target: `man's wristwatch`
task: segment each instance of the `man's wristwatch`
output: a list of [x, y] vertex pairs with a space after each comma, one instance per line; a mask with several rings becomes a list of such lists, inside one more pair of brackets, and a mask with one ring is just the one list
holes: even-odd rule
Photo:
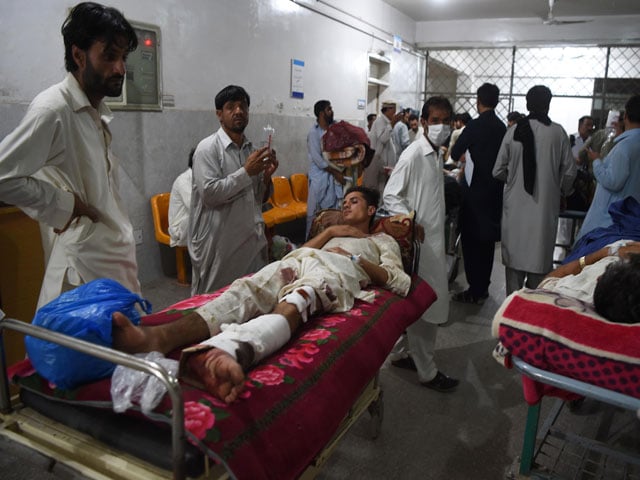
[[356, 254], [358, 255], [351, 255], [350, 257], [351, 261], [357, 264], [361, 264], [361, 254]]

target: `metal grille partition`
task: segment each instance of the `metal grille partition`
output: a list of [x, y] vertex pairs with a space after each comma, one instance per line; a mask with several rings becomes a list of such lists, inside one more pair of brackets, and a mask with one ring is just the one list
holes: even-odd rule
[[627, 46], [569, 47], [530, 47], [459, 49], [437, 49], [425, 50], [427, 61], [424, 98], [434, 95], [444, 95], [452, 101], [455, 112], [475, 112], [476, 89], [484, 82], [495, 83], [501, 90], [501, 100], [495, 112], [504, 119], [509, 111], [516, 110], [526, 113], [524, 96], [533, 85], [544, 84], [550, 88], [554, 96], [552, 107], [561, 113], [571, 110], [570, 106], [584, 114], [591, 113], [598, 125], [604, 125], [609, 109], [622, 110], [627, 99], [634, 94], [640, 94], [640, 45]]

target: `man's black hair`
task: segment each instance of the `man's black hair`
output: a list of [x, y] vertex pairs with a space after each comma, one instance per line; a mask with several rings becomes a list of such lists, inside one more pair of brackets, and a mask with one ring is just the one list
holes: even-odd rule
[[367, 115], [367, 121], [370, 121], [373, 117], [373, 119], [377, 118], [377, 115], [375, 113], [371, 113]]
[[229, 85], [224, 88], [216, 95], [215, 100], [215, 106], [216, 110], [222, 110], [224, 106], [227, 102], [234, 101], [246, 101], [248, 107], [250, 104], [250, 98], [248, 94], [243, 87], [238, 86], [234, 85]]
[[316, 117], [316, 119], [319, 119], [319, 116], [321, 112], [325, 110], [329, 105], [330, 107], [330, 102], [327, 100], [320, 100], [315, 103], [314, 108], [314, 114]]
[[366, 201], [368, 206], [374, 206], [377, 210], [380, 198], [380, 194], [378, 190], [371, 188], [363, 186], [352, 186], [346, 191], [344, 195], [345, 197], [349, 194], [353, 192], [358, 192], [362, 194]]
[[530, 112], [544, 115], [548, 114], [550, 102], [552, 98], [552, 94], [549, 88], [543, 85], [536, 85], [529, 90], [526, 95], [526, 107]]
[[413, 120], [418, 120], [419, 118], [415, 113], [411, 113], [409, 117], [409, 122], [411, 122]]
[[508, 112], [507, 119], [509, 121], [516, 122], [522, 118], [526, 116], [525, 115], [517, 111], [513, 111], [509, 113]]
[[462, 122], [466, 126], [471, 119], [472, 119], [471, 115], [467, 112], [463, 112], [465, 113], [459, 113], [454, 116], [454, 120]]
[[630, 122], [635, 123], [640, 123], [640, 95], [634, 95], [629, 99], [625, 105], [625, 113], [626, 117]]
[[628, 260], [624, 260], [608, 265], [605, 271], [598, 280], [594, 293], [594, 305], [597, 312], [604, 317], [613, 322], [622, 323], [640, 323], [640, 317], [640, 281], [640, 254], [631, 254]]
[[585, 120], [590, 119], [593, 123], [594, 121], [593, 117], [589, 115], [586, 115], [579, 118], [579, 126], [581, 126]]
[[498, 87], [494, 84], [488, 83], [483, 83], [477, 90], [477, 98], [480, 103], [484, 106], [488, 108], [494, 109], [497, 105], [499, 101], [499, 95], [500, 91]]
[[446, 97], [442, 96], [432, 96], [425, 102], [422, 109], [421, 116], [423, 119], [428, 120], [430, 108], [438, 108], [448, 110], [451, 116], [453, 112], [452, 106], [450, 102]]
[[136, 49], [138, 45], [138, 38], [133, 28], [120, 11], [113, 8], [90, 2], [78, 3], [73, 8], [64, 22], [61, 29], [65, 47], [65, 67], [67, 71], [74, 72], [79, 68], [73, 59], [72, 46], [76, 46], [85, 52], [97, 41], [104, 41], [108, 49], [113, 43], [130, 52]]

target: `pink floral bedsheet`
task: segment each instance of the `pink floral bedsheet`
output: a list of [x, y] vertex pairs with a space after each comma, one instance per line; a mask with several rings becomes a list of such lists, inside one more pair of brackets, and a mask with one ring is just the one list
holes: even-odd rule
[[[247, 387], [240, 400], [231, 405], [226, 405], [203, 391], [183, 384], [185, 423], [189, 441], [211, 457], [223, 461], [238, 479], [285, 479], [298, 477], [332, 437], [343, 418], [369, 381], [373, 378], [402, 332], [421, 315], [436, 298], [432, 289], [416, 275], [409, 297], [402, 298], [385, 290], [377, 289], [375, 301], [370, 304], [358, 301], [351, 311], [339, 314], [326, 314], [307, 323], [289, 343], [250, 372], [247, 379]], [[83, 404], [101, 405], [110, 409], [109, 378], [69, 391], [61, 391], [48, 384], [31, 369], [27, 360], [14, 366], [10, 372], [14, 381], [40, 394]], [[173, 320], [189, 309], [194, 308], [220, 293], [197, 296], [179, 303], [166, 310], [144, 318], [144, 324], [162, 323]], [[171, 412], [169, 399], [164, 399], [153, 418], [169, 424]], [[128, 414], [141, 415], [136, 410]]]

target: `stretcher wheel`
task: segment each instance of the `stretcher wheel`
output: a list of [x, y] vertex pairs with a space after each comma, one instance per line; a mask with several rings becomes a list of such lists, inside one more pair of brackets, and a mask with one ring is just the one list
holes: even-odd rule
[[372, 439], [376, 439], [379, 435], [381, 430], [382, 422], [384, 416], [384, 412], [383, 391], [380, 391], [378, 398], [370, 403], [367, 409], [371, 417], [370, 424], [370, 434]]

